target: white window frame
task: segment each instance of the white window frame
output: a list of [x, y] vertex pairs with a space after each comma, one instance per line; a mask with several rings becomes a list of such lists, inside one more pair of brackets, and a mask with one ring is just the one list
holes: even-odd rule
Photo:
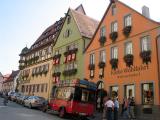
[[90, 64], [95, 64], [95, 54], [93, 53], [91, 54], [90, 55]]
[[118, 59], [118, 47], [116, 46], [112, 47], [111, 48], [111, 59]]
[[111, 32], [117, 32], [118, 30], [118, 23], [119, 22], [115, 21], [111, 23]]
[[151, 47], [150, 36], [145, 36], [143, 37], [142, 37], [140, 41], [141, 41], [141, 51], [144, 52], [142, 51], [147, 51], [151, 50]]
[[127, 14], [124, 18], [124, 27], [131, 26], [132, 24], [132, 18], [130, 14], [128, 16]]
[[125, 55], [132, 54], [133, 54], [133, 43], [131, 42], [126, 42], [125, 45]]
[[104, 26], [102, 27], [101, 27], [100, 31], [100, 35], [101, 37], [106, 36], [106, 27]]
[[101, 50], [100, 53], [100, 60], [98, 61], [103, 62], [105, 63], [106, 61], [106, 54], [105, 50]]

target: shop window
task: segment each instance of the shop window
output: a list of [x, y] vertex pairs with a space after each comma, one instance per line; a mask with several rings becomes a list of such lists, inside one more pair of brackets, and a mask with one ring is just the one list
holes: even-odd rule
[[135, 89], [134, 85], [126, 85], [125, 88], [125, 97], [130, 98], [135, 97]]
[[144, 83], [146, 84], [142, 84], [142, 103], [145, 104], [154, 104], [154, 96], [153, 87], [153, 83]]
[[113, 98], [118, 97], [118, 87], [117, 86], [113, 86], [112, 85], [111, 90], [110, 94], [111, 92], [111, 97]]

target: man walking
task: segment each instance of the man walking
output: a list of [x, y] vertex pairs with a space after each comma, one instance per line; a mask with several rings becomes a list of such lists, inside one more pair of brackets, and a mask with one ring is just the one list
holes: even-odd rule
[[112, 111], [114, 108], [114, 104], [110, 97], [109, 97], [105, 104], [105, 106], [107, 110], [107, 120], [112, 120]]
[[114, 98], [114, 120], [118, 120], [118, 116], [119, 104], [118, 98]]

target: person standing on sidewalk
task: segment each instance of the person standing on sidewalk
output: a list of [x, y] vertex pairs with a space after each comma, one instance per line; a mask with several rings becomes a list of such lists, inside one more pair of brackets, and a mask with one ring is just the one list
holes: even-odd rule
[[106, 109], [107, 113], [106, 112], [107, 116], [107, 120], [112, 120], [112, 112], [114, 108], [114, 104], [110, 97], [109, 97], [105, 104]]
[[103, 120], [107, 120], [106, 119], [107, 114], [106, 116], [106, 110], [105, 103], [107, 102], [108, 98], [107, 94], [103, 99]]
[[118, 98], [115, 97], [114, 100], [114, 120], [118, 120], [118, 116], [119, 104]]
[[134, 97], [132, 97], [130, 103], [130, 113], [131, 119], [135, 119], [135, 112], [134, 114], [135, 104]]

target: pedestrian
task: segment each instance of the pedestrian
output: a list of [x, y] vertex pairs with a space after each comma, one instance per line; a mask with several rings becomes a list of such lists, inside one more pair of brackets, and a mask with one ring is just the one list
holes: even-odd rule
[[105, 120], [106, 118], [106, 110], [105, 103], [106, 103], [108, 99], [107, 94], [103, 99], [103, 107], [104, 105], [103, 110], [103, 119]]
[[134, 113], [135, 108], [135, 104], [134, 97], [132, 97], [130, 103], [130, 113], [131, 119], [135, 119], [135, 111]]
[[118, 114], [119, 106], [119, 102], [117, 97], [115, 97], [114, 100], [114, 120], [118, 120]]
[[128, 119], [129, 117], [130, 119], [129, 110], [129, 102], [127, 98], [125, 96], [124, 100], [123, 113], [123, 117]]
[[4, 97], [3, 104], [6, 106], [8, 102], [8, 93], [5, 93]]
[[109, 97], [105, 104], [105, 106], [107, 111], [106, 115], [107, 113], [107, 120], [112, 120], [112, 112], [114, 109], [114, 104], [110, 97]]

